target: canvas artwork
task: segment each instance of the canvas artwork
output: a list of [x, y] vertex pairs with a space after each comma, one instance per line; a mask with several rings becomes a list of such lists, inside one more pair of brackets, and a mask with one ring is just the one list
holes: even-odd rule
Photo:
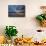
[[8, 17], [25, 17], [25, 5], [8, 5]]

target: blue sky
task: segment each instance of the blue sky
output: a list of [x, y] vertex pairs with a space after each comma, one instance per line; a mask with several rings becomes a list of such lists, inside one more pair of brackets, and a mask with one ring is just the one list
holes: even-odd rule
[[25, 10], [25, 6], [23, 5], [8, 5], [8, 12], [17, 12], [21, 10], [21, 11], [24, 10]]

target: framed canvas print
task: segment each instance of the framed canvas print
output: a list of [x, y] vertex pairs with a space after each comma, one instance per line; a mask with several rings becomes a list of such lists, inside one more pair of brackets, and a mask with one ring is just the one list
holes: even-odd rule
[[8, 5], [8, 17], [25, 17], [25, 5]]

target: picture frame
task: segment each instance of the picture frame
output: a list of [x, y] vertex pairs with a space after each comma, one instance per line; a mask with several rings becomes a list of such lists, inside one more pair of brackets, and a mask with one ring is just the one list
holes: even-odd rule
[[25, 5], [8, 5], [8, 17], [25, 17]]

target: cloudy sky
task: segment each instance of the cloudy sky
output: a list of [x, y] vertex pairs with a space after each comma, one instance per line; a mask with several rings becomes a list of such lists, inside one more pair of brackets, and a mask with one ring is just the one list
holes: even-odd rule
[[23, 5], [8, 5], [8, 12], [22, 12], [25, 8], [25, 6]]

